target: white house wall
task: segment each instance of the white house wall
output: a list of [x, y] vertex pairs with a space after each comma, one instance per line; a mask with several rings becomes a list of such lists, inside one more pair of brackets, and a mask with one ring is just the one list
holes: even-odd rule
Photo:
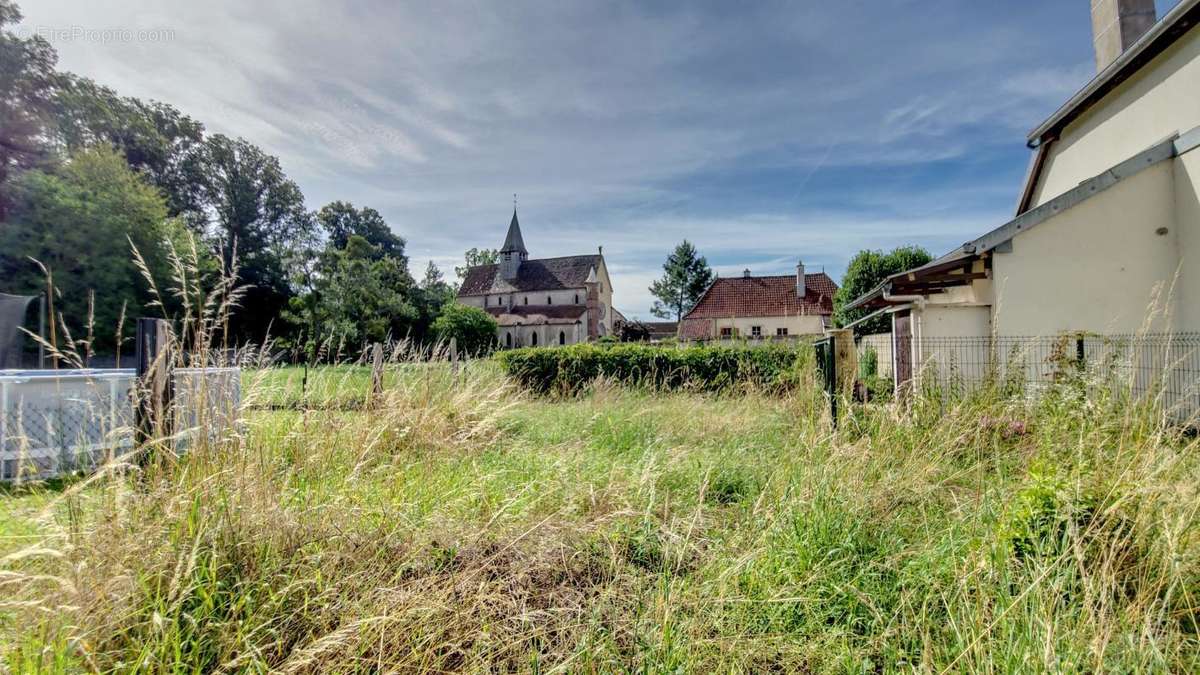
[[952, 338], [967, 336], [987, 336], [991, 334], [991, 323], [990, 308], [986, 306], [929, 304], [915, 315], [920, 324], [916, 329], [922, 339]]
[[1200, 29], [1194, 28], [1063, 130], [1060, 138], [1051, 144], [1034, 196], [1033, 205], [1039, 205], [1062, 194], [1108, 167], [1115, 165], [1176, 133], [1184, 133], [1200, 124]]
[[[1175, 232], [1175, 166], [1178, 160], [1160, 162], [1017, 236], [1012, 241], [1012, 253], [997, 253], [993, 260], [994, 326], [997, 336], [1049, 335], [1065, 331], [1090, 331], [1104, 333], [1133, 333], [1143, 326], [1157, 285], [1170, 283], [1180, 263], [1180, 241], [1188, 238], [1194, 250], [1197, 224], [1193, 216], [1186, 235]], [[1167, 331], [1177, 327], [1170, 324], [1156, 327]], [[1167, 235], [1157, 233], [1165, 227]]]
[[819, 335], [824, 333], [824, 323], [820, 315], [794, 315], [792, 316], [733, 318], [715, 319], [716, 330], [712, 336], [719, 339], [722, 327], [731, 327], [735, 329], [739, 337], [747, 338], [751, 337], [752, 326], [762, 326], [762, 337], [774, 337], [778, 328], [788, 328], [789, 336], [810, 335]]
[[1182, 331], [1200, 332], [1200, 148], [1182, 155], [1174, 160], [1175, 209], [1176, 213], [1175, 232], [1180, 254], [1180, 276], [1175, 292], [1177, 301], [1176, 306], [1180, 308], [1179, 324]]

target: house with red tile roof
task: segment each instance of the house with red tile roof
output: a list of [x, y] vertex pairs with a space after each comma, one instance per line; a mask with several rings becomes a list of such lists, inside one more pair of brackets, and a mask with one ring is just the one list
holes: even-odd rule
[[741, 277], [716, 279], [693, 308], [680, 322], [679, 339], [692, 341], [745, 339], [787, 339], [802, 336], [821, 335], [832, 323], [833, 299], [838, 287], [826, 273], [806, 274], [803, 263], [798, 263], [795, 275], [769, 276], [753, 276], [748, 268]]

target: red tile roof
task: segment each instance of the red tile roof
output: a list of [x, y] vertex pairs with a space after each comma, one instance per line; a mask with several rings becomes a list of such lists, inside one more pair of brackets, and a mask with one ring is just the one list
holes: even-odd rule
[[700, 339], [708, 337], [712, 319], [746, 317], [764, 317], [810, 315], [831, 316], [833, 311], [833, 298], [838, 286], [824, 272], [805, 275], [806, 292], [803, 298], [797, 298], [794, 275], [719, 278], [710, 286], [694, 308], [684, 317], [680, 336], [687, 339]]

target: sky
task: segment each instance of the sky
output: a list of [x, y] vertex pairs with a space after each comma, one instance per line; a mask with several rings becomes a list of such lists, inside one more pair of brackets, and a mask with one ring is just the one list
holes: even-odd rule
[[[614, 284], [614, 305], [628, 316], [650, 319], [650, 285], [670, 250], [686, 237], [720, 274], [791, 274], [798, 260], [839, 280], [855, 252], [917, 243], [938, 255], [1011, 219], [1030, 154], [1024, 136], [1094, 75], [1088, 0], [794, 0], [790, 2], [666, 2], [299, 0], [18, 0], [26, 17], [19, 30], [45, 35], [59, 52], [60, 68], [93, 78], [123, 94], [169, 102], [206, 125], [209, 132], [241, 136], [279, 157], [313, 209], [336, 199], [378, 209], [407, 244], [416, 277], [431, 259], [450, 277], [468, 247], [500, 247], [517, 196], [520, 221], [531, 258], [590, 253], [602, 245]], [[1158, 1], [1160, 17], [1176, 0]]]

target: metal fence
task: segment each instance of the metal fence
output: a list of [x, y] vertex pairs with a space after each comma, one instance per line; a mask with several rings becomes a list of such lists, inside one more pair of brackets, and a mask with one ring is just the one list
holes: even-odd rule
[[[130, 450], [133, 446], [135, 370], [129, 369], [91, 369], [87, 370], [60, 370], [0, 371], [0, 480], [43, 479], [91, 469]], [[211, 438], [234, 425], [241, 401], [240, 370], [236, 368], [174, 369], [172, 380], [174, 396], [173, 410], [178, 449], [184, 449], [197, 434], [206, 433]]]
[[1103, 387], [1117, 393], [1125, 392], [1142, 401], [1152, 397], [1173, 418], [1191, 421], [1200, 413], [1200, 333], [1175, 334], [1103, 335], [1066, 335], [1050, 337], [964, 337], [897, 340], [897, 351], [917, 348], [913, 351], [919, 386], [932, 387], [953, 393], [965, 393], [988, 387], [1009, 391], [1030, 391], [1066, 381], [1078, 382], [1093, 389]]

